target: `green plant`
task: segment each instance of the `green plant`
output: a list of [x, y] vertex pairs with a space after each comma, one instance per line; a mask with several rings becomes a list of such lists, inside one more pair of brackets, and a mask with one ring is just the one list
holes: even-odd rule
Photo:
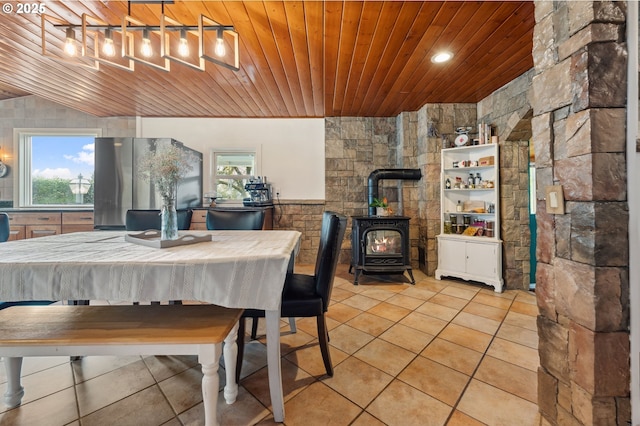
[[373, 207], [379, 207], [384, 208], [388, 207], [388, 202], [386, 197], [382, 198], [383, 199], [374, 198], [372, 203], [368, 206]]

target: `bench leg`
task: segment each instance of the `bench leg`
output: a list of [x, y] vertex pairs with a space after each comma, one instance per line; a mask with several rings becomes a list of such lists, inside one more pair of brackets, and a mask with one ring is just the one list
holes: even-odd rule
[[217, 406], [219, 383], [219, 378], [218, 374], [219, 362], [222, 350], [222, 343], [218, 343], [213, 345], [202, 345], [199, 355], [199, 363], [201, 364], [203, 376], [202, 381], [202, 387], [203, 403], [205, 414], [205, 426], [218, 426], [217, 415]]
[[4, 402], [7, 407], [12, 408], [19, 406], [21, 403], [22, 398], [24, 394], [24, 389], [21, 385], [20, 379], [22, 363], [22, 357], [4, 357], [5, 367], [7, 379], [7, 387], [4, 396]]
[[238, 348], [237, 341], [238, 323], [236, 323], [224, 341], [223, 355], [224, 359], [226, 378], [226, 384], [224, 390], [224, 397], [227, 404], [233, 404], [236, 400], [238, 393], [238, 386], [236, 380], [236, 368]]

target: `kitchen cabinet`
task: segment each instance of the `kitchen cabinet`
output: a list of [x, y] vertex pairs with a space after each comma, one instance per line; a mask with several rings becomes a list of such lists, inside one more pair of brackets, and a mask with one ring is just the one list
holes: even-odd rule
[[481, 282], [493, 286], [496, 292], [503, 291], [502, 264], [502, 242], [500, 238], [499, 156], [498, 144], [484, 144], [441, 149], [441, 208], [440, 233], [438, 237], [438, 267], [435, 273], [436, 280], [446, 276]]
[[[208, 208], [203, 208], [201, 209], [194, 209], [190, 228], [192, 230], [206, 230], [206, 220]], [[263, 230], [273, 230], [273, 215], [274, 207], [228, 207], [229, 211], [230, 210], [238, 209], [243, 210], [263, 209], [265, 213], [263, 228]], [[215, 208], [221, 209], [225, 209], [225, 207], [218, 206]]]
[[89, 211], [75, 212], [49, 212], [9, 212], [10, 230], [10, 241], [28, 238], [33, 238], [64, 233], [87, 231], [93, 231], [93, 212]]

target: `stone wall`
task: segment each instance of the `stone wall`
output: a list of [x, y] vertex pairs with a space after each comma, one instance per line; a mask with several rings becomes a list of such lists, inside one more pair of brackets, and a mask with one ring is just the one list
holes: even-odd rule
[[14, 151], [14, 128], [102, 128], [104, 137], [134, 137], [136, 130], [135, 116], [123, 118], [119, 117], [103, 118], [97, 117], [75, 110], [71, 109], [36, 96], [27, 96], [18, 98], [9, 99], [0, 101], [0, 145], [3, 157], [10, 169], [9, 175], [0, 180], [0, 200], [11, 202], [14, 197], [14, 181], [18, 176], [14, 172], [16, 164], [17, 155]]
[[[625, 155], [626, 79], [627, 54], [625, 40], [626, 2], [536, 1], [536, 21], [533, 50], [535, 67], [532, 103], [534, 114], [532, 123], [539, 193], [537, 211], [538, 232], [537, 257], [538, 261], [536, 293], [540, 312], [538, 319], [540, 366], [538, 377], [538, 404], [543, 418], [553, 425], [625, 425], [630, 423], [630, 409], [628, 239], [628, 216]], [[546, 185], [562, 185], [566, 203], [564, 216], [546, 213], [543, 191]]]
[[478, 121], [492, 124], [497, 132], [500, 143], [500, 179], [501, 235], [503, 242], [503, 276], [506, 288], [528, 290], [530, 286], [530, 253], [531, 235], [529, 225], [529, 141], [531, 137], [531, 107], [529, 97], [534, 70], [531, 70], [509, 83], [478, 103]]
[[[293, 230], [301, 231], [302, 235], [300, 245], [300, 250], [296, 257], [296, 262], [303, 264], [315, 264], [319, 244], [322, 215], [325, 209], [325, 201], [293, 200], [275, 201], [273, 225], [274, 229]], [[350, 253], [348, 243], [348, 241], [344, 241], [342, 249], [342, 259], [346, 258], [346, 254]]]
[[[417, 138], [415, 128], [415, 113], [404, 113], [396, 117], [383, 118], [361, 117], [329, 117], [325, 119], [325, 193], [326, 209], [342, 213], [348, 217], [368, 214], [367, 191], [367, 180], [371, 172], [380, 168], [412, 168], [416, 166]], [[380, 196], [387, 197], [390, 205], [396, 214], [411, 216], [410, 233], [413, 267], [418, 267], [418, 188], [422, 181], [381, 180], [380, 185]], [[341, 263], [349, 263], [351, 258], [351, 222], [349, 221], [344, 243]]]

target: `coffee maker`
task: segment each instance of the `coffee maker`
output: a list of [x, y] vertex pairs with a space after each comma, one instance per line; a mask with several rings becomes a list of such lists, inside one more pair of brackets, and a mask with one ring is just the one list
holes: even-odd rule
[[245, 184], [245, 190], [249, 193], [249, 198], [245, 198], [243, 201], [244, 206], [273, 206], [273, 201], [271, 193], [271, 185], [266, 182], [266, 177], [256, 176], [258, 177], [250, 177], [249, 183]]

